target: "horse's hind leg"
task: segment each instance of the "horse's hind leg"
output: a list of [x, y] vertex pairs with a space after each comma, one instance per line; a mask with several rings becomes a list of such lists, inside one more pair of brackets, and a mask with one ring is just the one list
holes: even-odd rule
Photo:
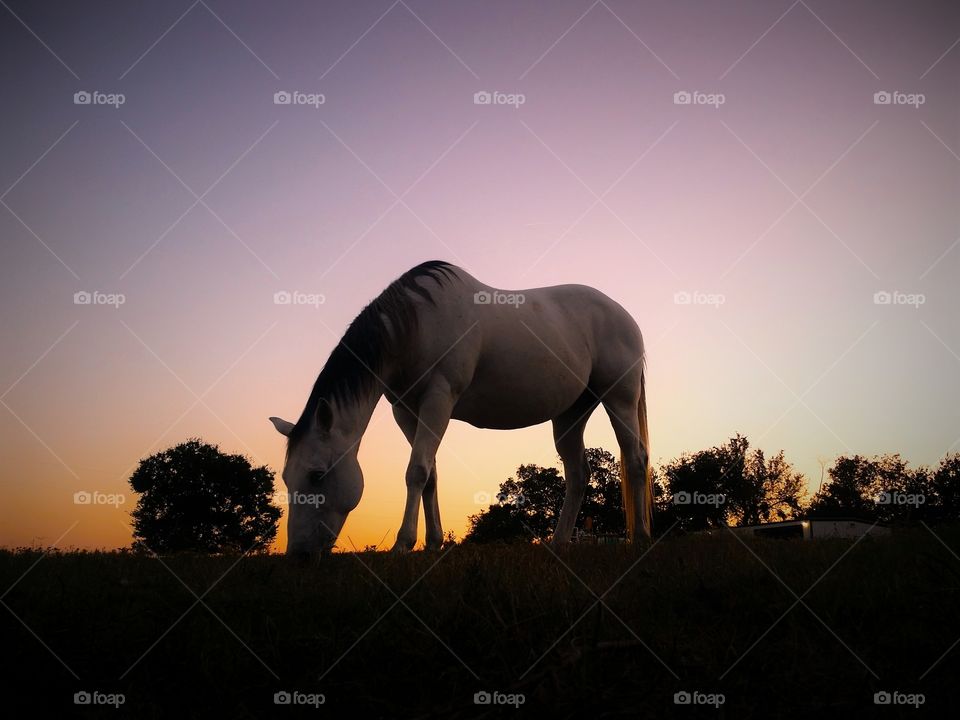
[[436, 462], [433, 468], [424, 489], [422, 497], [425, 521], [425, 545], [427, 550], [440, 549], [443, 543], [443, 533], [441, 524], [437, 492], [437, 479]]
[[632, 543], [651, 536], [650, 519], [653, 489], [649, 487], [648, 468], [648, 449], [641, 430], [639, 409], [641, 400], [640, 387], [635, 390], [614, 392], [604, 397], [603, 404], [610, 418], [621, 452], [621, 481], [628, 536]]
[[568, 543], [584, 498], [589, 477], [589, 467], [586, 459], [583, 441], [583, 434], [586, 423], [598, 403], [592, 393], [587, 392], [579, 401], [553, 421], [553, 428], [555, 445], [563, 463], [566, 488], [563, 505], [553, 538], [553, 544]]

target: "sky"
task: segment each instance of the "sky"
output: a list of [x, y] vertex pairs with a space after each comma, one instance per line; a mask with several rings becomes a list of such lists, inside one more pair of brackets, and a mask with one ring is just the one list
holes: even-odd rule
[[[960, 5], [944, 2], [627, 2], [623, 0], [278, 2], [56, 3], [0, 2], [0, 327], [0, 544], [115, 549], [131, 542], [129, 476], [141, 458], [195, 436], [276, 470], [278, 491], [285, 444], [266, 418], [297, 419], [321, 366], [352, 318], [394, 278], [421, 261], [444, 258], [496, 288], [517, 289], [576, 282], [595, 286], [629, 309], [646, 337], [651, 451], [655, 462], [719, 444], [738, 432], [770, 454], [781, 449], [816, 489], [822, 466], [840, 455], [898, 452], [916, 466], [960, 449], [960, 247]], [[523, 463], [557, 464], [549, 424], [513, 431], [480, 430], [454, 421], [437, 456], [443, 526], [462, 536], [469, 516]], [[391, 544], [401, 521], [408, 447], [383, 399], [360, 448], [366, 491], [340, 536], [339, 547]], [[616, 449], [609, 421], [598, 411], [586, 429], [586, 445]], [[276, 293], [300, 293], [301, 303], [277, 304]], [[93, 504], [76, 504], [77, 492], [100, 493]], [[275, 548], [286, 545], [283, 520]]]

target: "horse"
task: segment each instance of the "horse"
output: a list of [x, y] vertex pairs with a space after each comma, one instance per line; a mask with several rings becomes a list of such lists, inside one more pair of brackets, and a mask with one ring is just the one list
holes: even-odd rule
[[591, 286], [569, 284], [509, 292], [486, 285], [453, 264], [434, 260], [417, 265], [396, 279], [354, 319], [320, 371], [297, 423], [270, 416], [275, 429], [288, 438], [282, 477], [292, 499], [289, 506], [287, 554], [299, 555], [331, 552], [349, 513], [359, 504], [365, 482], [357, 458], [358, 446], [381, 396], [389, 399], [395, 420], [412, 448], [405, 475], [407, 493], [402, 522], [392, 549], [401, 552], [414, 549], [421, 503], [424, 508], [426, 549], [440, 548], [444, 539], [438, 505], [436, 455], [450, 420], [459, 420], [480, 428], [515, 429], [552, 421], [554, 441], [564, 469], [565, 495], [552, 540], [555, 545], [568, 543], [583, 500], [590, 471], [583, 442], [584, 427], [593, 411], [602, 403], [611, 421], [621, 453], [621, 486], [629, 542], [650, 538], [652, 502], [645, 389], [645, 354], [642, 333], [625, 308]]

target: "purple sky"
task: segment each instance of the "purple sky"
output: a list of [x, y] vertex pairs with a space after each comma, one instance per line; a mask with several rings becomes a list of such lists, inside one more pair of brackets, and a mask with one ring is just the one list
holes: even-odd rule
[[[280, 470], [284, 443], [265, 420], [272, 413], [295, 419], [323, 362], [351, 318], [398, 274], [427, 258], [447, 259], [496, 287], [519, 288], [574, 282], [596, 286], [630, 309], [648, 339], [651, 438], [655, 460], [717, 444], [739, 431], [768, 452], [780, 450], [815, 482], [823, 460], [845, 453], [900, 452], [913, 463], [931, 463], [960, 446], [960, 322], [957, 317], [960, 222], [960, 7], [954, 3], [850, 2], [637, 3], [631, 2], [301, 2], [97, 3], [45, 5], [6, 1], [0, 8], [3, 112], [0, 116], [0, 330], [4, 339], [0, 369], [1, 544], [54, 543], [112, 547], [129, 543], [125, 507], [77, 507], [77, 490], [121, 493], [138, 458], [195, 435]], [[490, 492], [522, 462], [555, 463], [549, 425], [501, 434], [454, 424], [440, 452], [440, 498], [445, 525], [461, 534], [478, 492]], [[400, 523], [406, 444], [383, 405], [360, 451], [368, 482], [363, 502], [347, 523], [341, 545], [374, 543]], [[275, 305], [278, 290], [323, 294], [320, 307]], [[588, 428], [587, 444], [615, 447], [608, 421], [599, 412]], [[124, 295], [122, 306], [73, 304], [78, 291]], [[74, 104], [77, 91], [124, 94], [123, 105]], [[279, 91], [323, 95], [323, 104], [274, 104]], [[477, 92], [522, 95], [522, 104], [474, 104]]]

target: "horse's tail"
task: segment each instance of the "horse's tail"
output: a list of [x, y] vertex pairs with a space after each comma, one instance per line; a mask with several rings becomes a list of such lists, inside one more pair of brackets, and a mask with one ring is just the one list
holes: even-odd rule
[[645, 390], [645, 367], [641, 370], [640, 385], [640, 395], [638, 405], [638, 416], [640, 440], [642, 444], [641, 455], [644, 460], [644, 482], [641, 511], [642, 531], [646, 537], [650, 537], [652, 532], [652, 519], [653, 497], [651, 459], [650, 460], [648, 427]]

